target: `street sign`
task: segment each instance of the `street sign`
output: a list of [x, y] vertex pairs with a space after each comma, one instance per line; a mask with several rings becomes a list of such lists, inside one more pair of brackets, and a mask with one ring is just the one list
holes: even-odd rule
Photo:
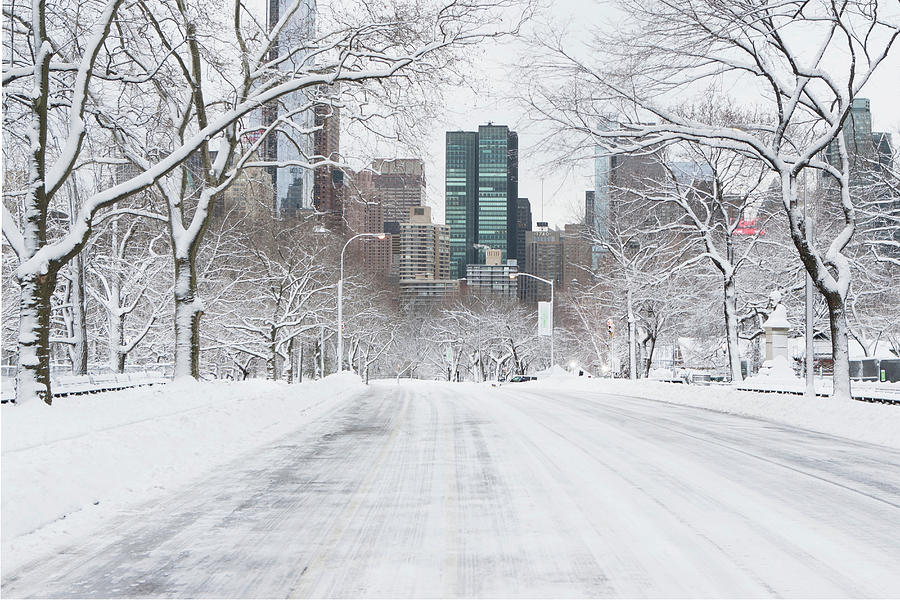
[[538, 302], [538, 335], [545, 336], [551, 336], [553, 325], [552, 304], [549, 302]]

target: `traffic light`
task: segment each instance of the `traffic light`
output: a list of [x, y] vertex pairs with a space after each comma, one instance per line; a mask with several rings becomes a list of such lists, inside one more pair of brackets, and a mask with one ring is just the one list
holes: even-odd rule
[[608, 333], [611, 339], [613, 337], [614, 333], [613, 320], [608, 318], [607, 323]]

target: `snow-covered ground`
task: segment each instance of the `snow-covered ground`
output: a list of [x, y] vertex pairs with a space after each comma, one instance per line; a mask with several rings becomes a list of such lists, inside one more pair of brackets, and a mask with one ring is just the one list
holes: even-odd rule
[[620, 379], [586, 378], [557, 373], [551, 378], [525, 384], [541, 390], [564, 390], [588, 395], [602, 393], [607, 393], [651, 399], [759, 418], [860, 441], [900, 448], [900, 405], [890, 405], [857, 401], [839, 402], [826, 397], [811, 399], [802, 396], [741, 391], [726, 385], [713, 385], [709, 386], [678, 384], [646, 380], [633, 381]]
[[865, 441], [895, 445], [900, 407], [857, 403], [835, 406], [826, 399], [808, 407], [800, 397], [772, 396], [708, 387], [577, 379], [557, 373], [543, 381], [502, 385], [381, 380], [366, 388], [350, 375], [294, 386], [261, 382], [184, 384], [66, 399], [51, 408], [38, 405], [2, 408], [3, 596], [70, 597], [342, 597], [851, 596], [900, 596], [900, 539], [893, 524], [900, 520], [900, 451]]
[[291, 385], [262, 381], [230, 382], [222, 381], [206, 382], [182, 381], [158, 386], [57, 399], [52, 407], [36, 402], [19, 406], [5, 405], [0, 410], [2, 433], [2, 493], [2, 569], [4, 574], [48, 548], [64, 544], [97, 526], [112, 512], [157, 497], [293, 430], [333, 409], [336, 401], [366, 389], [355, 376], [344, 374], [316, 382]]

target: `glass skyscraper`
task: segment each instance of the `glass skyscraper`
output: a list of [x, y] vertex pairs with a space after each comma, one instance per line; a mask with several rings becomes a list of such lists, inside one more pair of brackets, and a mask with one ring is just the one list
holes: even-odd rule
[[[281, 162], [307, 162], [315, 155], [313, 135], [289, 132], [313, 131], [316, 117], [312, 108], [296, 112], [290, 119], [290, 123], [265, 138], [263, 151], [266, 159]], [[267, 167], [275, 190], [274, 211], [277, 217], [294, 215], [300, 210], [313, 208], [314, 173], [312, 169], [297, 165], [280, 167]], [[280, 33], [279, 38], [270, 50], [269, 58], [273, 61], [291, 48], [315, 39], [316, 23], [316, 0], [302, 0]], [[310, 102], [308, 90], [297, 90], [263, 106], [259, 114], [250, 118], [252, 125], [259, 128], [268, 127], [282, 115], [302, 107]], [[293, 0], [267, 0], [267, 22], [270, 31], [294, 5]], [[277, 62], [277, 70], [288, 73], [309, 68], [310, 57], [307, 52], [295, 52], [286, 59]]]
[[466, 264], [473, 259], [477, 228], [477, 164], [478, 136], [476, 132], [455, 131], [446, 133], [445, 219], [450, 228], [451, 271], [453, 277], [464, 277]]
[[503, 259], [516, 258], [517, 249], [516, 238], [516, 202], [518, 194], [518, 140], [516, 132], [510, 132], [507, 126], [489, 124], [479, 127], [478, 132], [446, 132], [446, 219], [451, 231], [451, 261], [457, 277], [465, 277], [466, 264], [476, 262], [476, 244], [501, 250]]

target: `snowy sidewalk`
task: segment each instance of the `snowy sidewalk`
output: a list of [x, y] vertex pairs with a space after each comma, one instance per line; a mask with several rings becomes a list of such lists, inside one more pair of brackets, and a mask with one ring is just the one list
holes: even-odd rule
[[2, 564], [4, 574], [39, 551], [46, 552], [45, 541], [75, 538], [101, 523], [110, 512], [156, 497], [223, 464], [237, 456], [264, 445], [327, 413], [338, 401], [366, 389], [354, 375], [344, 375], [293, 385], [263, 381], [231, 382], [180, 382], [151, 387], [60, 399], [51, 407], [37, 402], [20, 406], [4, 405], [0, 414], [2, 422]]
[[638, 397], [740, 415], [754, 417], [865, 442], [900, 448], [900, 406], [868, 403], [859, 401], [841, 402], [822, 397], [811, 400], [802, 396], [743, 391], [727, 386], [706, 386], [666, 383], [649, 380], [587, 379], [566, 375], [557, 375], [552, 378], [520, 384], [545, 390], [580, 391], [587, 394], [602, 393]]

